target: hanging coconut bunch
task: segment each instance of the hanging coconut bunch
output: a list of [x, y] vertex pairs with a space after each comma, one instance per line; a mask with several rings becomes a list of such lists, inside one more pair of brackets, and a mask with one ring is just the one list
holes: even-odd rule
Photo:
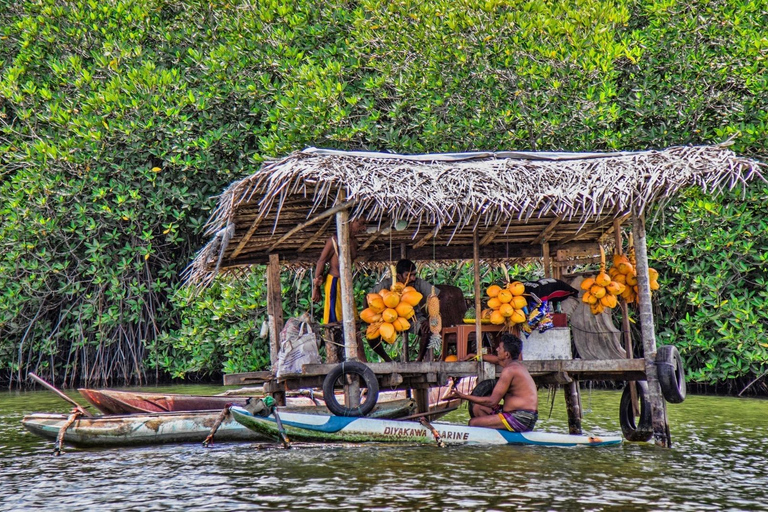
[[490, 322], [495, 325], [500, 325], [505, 324], [509, 327], [526, 322], [526, 315], [524, 309], [527, 305], [527, 301], [524, 296], [525, 288], [522, 282], [514, 281], [509, 283], [503, 288], [497, 285], [492, 285], [487, 288], [486, 292], [489, 298], [487, 302], [488, 308], [492, 310], [490, 314]]
[[625, 284], [614, 280], [610, 272], [606, 272], [605, 250], [600, 246], [601, 259], [600, 270], [596, 276], [585, 278], [581, 284], [581, 289], [585, 291], [581, 299], [584, 303], [589, 304], [591, 312], [596, 315], [601, 314], [606, 308], [611, 309], [615, 307], [618, 303], [618, 297], [622, 295], [628, 287]]
[[[627, 255], [620, 254], [613, 257], [614, 263], [609, 272], [614, 280], [626, 285], [625, 289], [621, 296], [628, 304], [637, 302], [638, 287], [634, 247], [630, 247], [629, 254]], [[650, 290], [654, 291], [659, 289], [658, 276], [658, 272], [654, 268], [649, 268]]]
[[377, 293], [370, 293], [365, 297], [368, 307], [360, 313], [360, 319], [369, 324], [365, 334], [368, 339], [374, 339], [381, 337], [383, 341], [391, 344], [395, 342], [399, 333], [408, 330], [411, 325], [409, 321], [415, 314], [415, 308], [424, 296], [413, 288], [397, 281], [395, 267], [391, 266], [391, 270], [393, 285], [388, 289], [383, 289]]

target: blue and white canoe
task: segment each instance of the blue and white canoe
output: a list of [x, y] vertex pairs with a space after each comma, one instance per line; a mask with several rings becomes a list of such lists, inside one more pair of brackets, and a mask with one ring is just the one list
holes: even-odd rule
[[[435, 444], [435, 439], [432, 432], [418, 422], [380, 419], [364, 417], [346, 417], [326, 415], [311, 415], [300, 413], [278, 411], [279, 417], [287, 435], [292, 440], [314, 442], [390, 442]], [[446, 444], [451, 445], [479, 444], [486, 445], [520, 444], [525, 445], [560, 446], [574, 446], [578, 445], [599, 446], [620, 444], [623, 439], [619, 436], [594, 436], [572, 435], [542, 432], [527, 432], [523, 433], [446, 423], [435, 422], [431, 423]], [[249, 429], [261, 434], [275, 438], [278, 434], [277, 426], [274, 415], [263, 417], [255, 415], [240, 407], [232, 406], [231, 412], [234, 419]]]

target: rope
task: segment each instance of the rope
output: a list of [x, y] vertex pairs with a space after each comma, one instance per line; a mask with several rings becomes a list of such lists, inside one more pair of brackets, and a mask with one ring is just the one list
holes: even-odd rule
[[81, 416], [83, 416], [83, 412], [78, 409], [73, 409], [65, 424], [60, 428], [54, 447], [53, 455], [57, 456], [61, 455], [64, 436], [68, 428]]

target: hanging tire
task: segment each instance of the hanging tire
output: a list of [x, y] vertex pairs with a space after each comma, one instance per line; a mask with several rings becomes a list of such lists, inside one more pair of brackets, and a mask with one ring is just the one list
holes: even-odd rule
[[[490, 396], [498, 380], [496, 379], [488, 379], [484, 380], [477, 384], [470, 394], [473, 396], [482, 396], [480, 397]], [[469, 402], [468, 407], [469, 414], [471, 418], [475, 418], [473, 411], [473, 404]]]
[[653, 435], [651, 408], [648, 399], [648, 386], [646, 381], [635, 381], [640, 410], [639, 420], [636, 424], [632, 404], [630, 387], [629, 383], [625, 386], [621, 397], [620, 406], [620, 423], [623, 435], [628, 441], [641, 442], [649, 441]]
[[[330, 412], [338, 416], [354, 417], [365, 416], [372, 411], [377, 402], [379, 390], [377, 377], [369, 367], [362, 363], [355, 361], [347, 361], [339, 364], [330, 372], [326, 376], [323, 383], [323, 394], [326, 405]], [[343, 386], [346, 382], [346, 375], [358, 375], [362, 380], [360, 388], [364, 387], [368, 390], [364, 401], [357, 407], [351, 408], [339, 403], [335, 394], [335, 389]]]
[[663, 396], [667, 402], [676, 404], [684, 401], [686, 396], [686, 390], [685, 373], [681, 357], [676, 347], [672, 345], [663, 345], [658, 348], [656, 355], [656, 364], [659, 382]]

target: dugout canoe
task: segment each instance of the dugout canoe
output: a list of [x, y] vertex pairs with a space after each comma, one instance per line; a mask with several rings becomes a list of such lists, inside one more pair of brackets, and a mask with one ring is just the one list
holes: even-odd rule
[[[430, 430], [418, 422], [381, 419], [367, 417], [361, 418], [306, 414], [280, 411], [279, 418], [290, 440], [317, 442], [389, 442], [435, 444], [436, 439]], [[446, 423], [434, 422], [433, 426], [447, 445], [502, 445], [507, 444], [553, 446], [602, 446], [620, 444], [622, 440], [621, 436], [595, 436], [573, 435], [543, 432], [527, 432], [523, 433]], [[273, 415], [267, 417], [255, 416], [241, 407], [232, 407], [231, 412], [233, 417], [237, 422], [262, 435], [275, 439], [278, 434], [275, 419]]]
[[[211, 396], [114, 390], [110, 389], [94, 389], [82, 388], [77, 391], [91, 404], [104, 414], [114, 414], [153, 413], [223, 409], [227, 404], [245, 406], [246, 396], [218, 395]], [[290, 408], [299, 407], [312, 407], [324, 404], [322, 393], [311, 394], [307, 393], [300, 395], [286, 396], [286, 406]], [[440, 400], [445, 388], [436, 387], [429, 390], [430, 410], [455, 407], [460, 404], [460, 400], [446, 401]], [[402, 400], [407, 398], [404, 391], [380, 391], [378, 401], [383, 402]], [[462, 379], [457, 387], [463, 392], [470, 393], [474, 385], [475, 377]]]
[[[210, 411], [192, 411], [109, 415], [79, 418], [65, 431], [64, 444], [77, 447], [104, 447], [194, 442], [202, 442], [209, 434], [222, 410]], [[28, 431], [42, 438], [55, 441], [61, 429], [67, 423], [68, 414], [44, 413], [34, 413], [23, 416], [22, 424]], [[221, 424], [214, 437], [215, 442], [265, 440], [264, 435], [251, 430], [229, 417]], [[406, 416], [415, 410], [415, 405], [412, 399], [402, 399], [378, 403], [371, 414], [372, 417], [384, 417], [389, 418]], [[314, 413], [327, 413], [325, 406], [304, 406], [300, 408], [303, 415], [310, 416]]]

